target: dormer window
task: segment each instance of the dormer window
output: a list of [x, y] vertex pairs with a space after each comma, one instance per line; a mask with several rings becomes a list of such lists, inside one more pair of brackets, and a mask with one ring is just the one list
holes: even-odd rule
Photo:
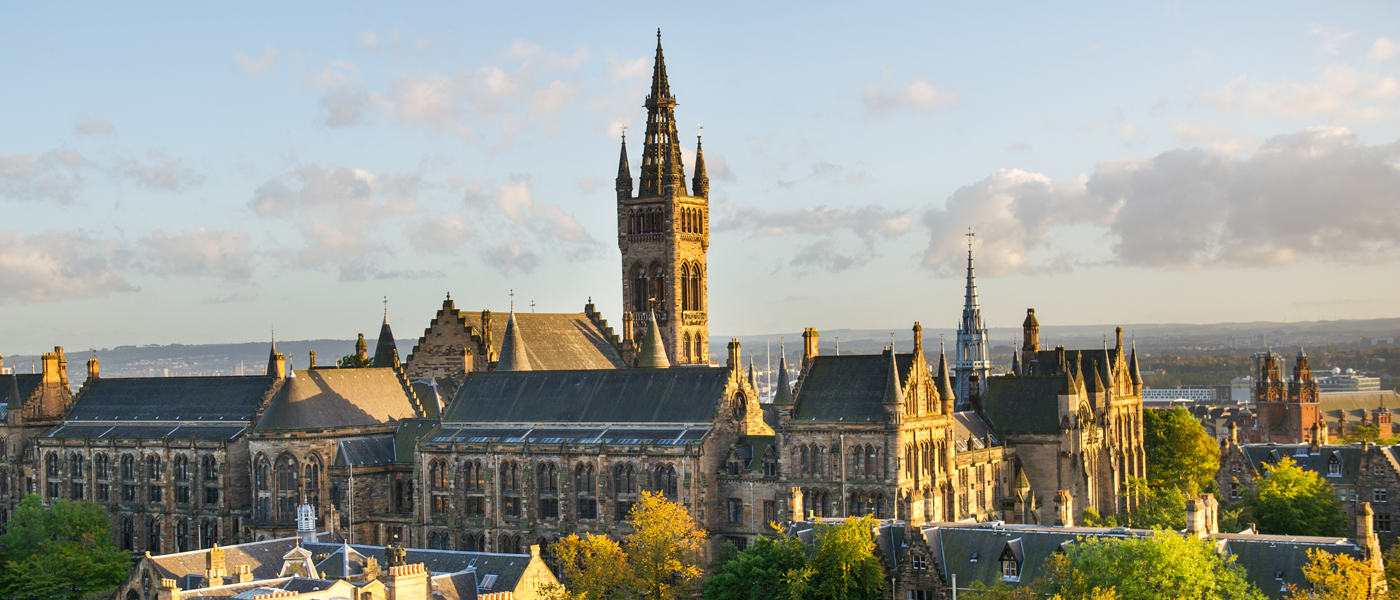
[[1009, 582], [1019, 582], [1023, 555], [1021, 545], [1021, 539], [1018, 538], [1007, 542], [999, 556], [1001, 566], [1002, 580]]
[[912, 558], [912, 567], [916, 570], [927, 570], [927, 560], [925, 556], [921, 554], [914, 554]]
[[1328, 477], [1340, 477], [1342, 474], [1342, 465], [1336, 454], [1333, 454], [1330, 458], [1328, 464]]

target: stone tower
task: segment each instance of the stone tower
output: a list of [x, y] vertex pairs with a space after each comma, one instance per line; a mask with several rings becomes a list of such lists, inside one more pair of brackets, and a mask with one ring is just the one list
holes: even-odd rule
[[961, 411], [971, 409], [971, 396], [969, 383], [975, 375], [984, 387], [990, 374], [991, 363], [988, 346], [988, 332], [980, 313], [976, 288], [972, 252], [972, 233], [969, 233], [968, 258], [966, 280], [965, 305], [957, 332], [955, 352], [955, 365], [954, 369], [956, 386], [957, 410]]
[[670, 92], [659, 33], [651, 90], [644, 104], [648, 111], [639, 186], [635, 197], [624, 137], [617, 178], [618, 237], [622, 258], [622, 282], [624, 321], [631, 324], [635, 345], [648, 335], [652, 312], [670, 364], [708, 363], [707, 270], [709, 181], [705, 171], [703, 153], [697, 138], [696, 163], [690, 195], [687, 191], [674, 111], [677, 102]]

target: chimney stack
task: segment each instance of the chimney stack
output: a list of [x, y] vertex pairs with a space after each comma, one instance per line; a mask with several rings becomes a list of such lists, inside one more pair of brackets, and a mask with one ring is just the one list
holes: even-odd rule
[[804, 350], [802, 365], [802, 370], [804, 374], [807, 370], [811, 362], [819, 353], [818, 343], [819, 335], [818, 331], [814, 328], [807, 328], [803, 330]]

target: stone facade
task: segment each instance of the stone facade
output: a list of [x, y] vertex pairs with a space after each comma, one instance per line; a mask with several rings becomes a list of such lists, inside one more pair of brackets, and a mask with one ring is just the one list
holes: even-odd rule
[[[59, 426], [73, 401], [67, 377], [67, 361], [62, 347], [55, 347], [53, 352], [43, 354], [41, 358], [41, 373], [0, 375], [0, 477], [0, 525], [8, 520], [18, 502], [28, 493], [39, 493], [40, 486], [32, 440]], [[98, 367], [94, 359], [89, 364], [90, 371]], [[0, 358], [0, 369], [4, 361]]]

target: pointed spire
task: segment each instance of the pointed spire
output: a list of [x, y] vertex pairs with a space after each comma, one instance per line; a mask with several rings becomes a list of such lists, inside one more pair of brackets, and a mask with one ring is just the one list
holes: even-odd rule
[[676, 195], [685, 195], [684, 167], [681, 157], [674, 111], [677, 102], [671, 94], [658, 29], [658, 39], [651, 92], [643, 105], [649, 110], [644, 141], [640, 193], [640, 197], [656, 197], [664, 195], [668, 187], [673, 187]]
[[396, 345], [391, 328], [387, 320], [387, 303], [386, 311], [377, 342], [373, 361], [371, 366], [378, 368], [396, 368], [400, 366], [397, 353]]
[[266, 374], [270, 376], [276, 375], [280, 377], [281, 373], [276, 373], [276, 366], [279, 355], [276, 348], [275, 341], [275, 325], [271, 331], [271, 343], [270, 352], [268, 360]]
[[940, 340], [940, 354], [937, 374], [935, 383], [941, 399], [945, 402], [956, 399], [954, 393], [947, 363], [945, 344]]
[[795, 402], [791, 392], [785, 360], [785, 346], [780, 345], [780, 358], [777, 388], [773, 395], [773, 403], [778, 404], [786, 404]]
[[1015, 482], [1015, 489], [1020, 490], [1029, 490], [1031, 487], [1023, 469], [1018, 469], [1018, 470]]
[[501, 348], [501, 354], [496, 367], [496, 371], [528, 371], [532, 369], [523, 339], [520, 333], [515, 313], [511, 310]]
[[1105, 383], [1101, 375], [1101, 367], [1097, 359], [1092, 363], [1088, 381], [1088, 391], [1097, 393], [1105, 391]]
[[753, 355], [751, 354], [749, 367], [748, 372], [748, 380], [750, 387], [755, 389], [757, 388], [756, 383], [754, 367], [754, 362]]
[[654, 311], [649, 314], [648, 330], [638, 354], [637, 368], [670, 368], [670, 363], [665, 351], [664, 342], [661, 337]]
[[1011, 368], [1012, 375], [1018, 376], [1022, 375], [1020, 362], [1019, 357], [1019, 353], [1012, 351], [1013, 358]]
[[1143, 382], [1139, 366], [1135, 345], [1135, 338], [1132, 342], [1132, 346], [1129, 363], [1129, 375], [1131, 383], [1135, 387], [1141, 386]]
[[890, 359], [889, 366], [889, 376], [887, 384], [885, 403], [890, 404], [901, 404], [904, 400], [904, 392], [901, 384], [898, 364], [893, 345], [888, 350]]
[[630, 172], [626, 143], [626, 127], [623, 127], [619, 164], [616, 180], [615, 190], [619, 201], [630, 199], [632, 195], [633, 185], [633, 179]]
[[692, 183], [692, 188], [695, 196], [703, 198], [708, 198], [709, 182], [704, 162], [703, 151], [701, 140], [701, 136], [697, 133], [696, 163]]

